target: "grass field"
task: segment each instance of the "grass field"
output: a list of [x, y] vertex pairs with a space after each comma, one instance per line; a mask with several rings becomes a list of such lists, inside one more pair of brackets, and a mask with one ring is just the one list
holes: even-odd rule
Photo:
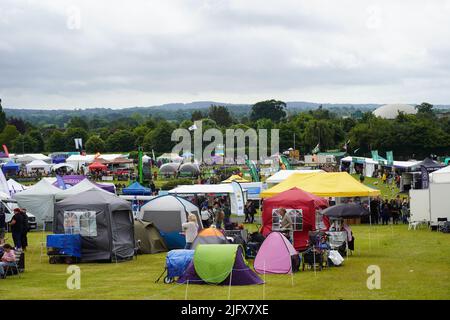
[[[81, 290], [70, 290], [66, 288], [66, 281], [69, 276], [66, 272], [67, 265], [50, 265], [45, 255], [40, 263], [40, 244], [44, 234], [35, 232], [30, 234], [30, 246], [27, 253], [26, 270], [20, 277], [14, 276], [0, 281], [0, 299], [186, 299], [227, 299], [229, 294], [231, 299], [450, 299], [450, 235], [430, 231], [426, 229], [408, 231], [406, 225], [386, 226], [370, 226], [359, 225], [353, 227], [356, 251], [342, 266], [315, 272], [311, 271], [298, 272], [292, 277], [288, 275], [266, 275], [266, 285], [231, 287], [230, 292], [228, 287], [208, 285], [186, 285], [155, 283], [156, 279], [164, 268], [166, 254], [142, 255], [136, 260], [115, 264], [79, 264], [81, 271]], [[366, 270], [369, 265], [378, 265], [381, 269], [381, 290], [369, 290], [366, 285], [368, 275]]]

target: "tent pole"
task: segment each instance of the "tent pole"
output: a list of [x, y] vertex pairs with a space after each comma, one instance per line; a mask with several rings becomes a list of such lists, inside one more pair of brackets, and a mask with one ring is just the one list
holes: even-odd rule
[[186, 285], [185, 296], [185, 300], [187, 300], [188, 296], [188, 289], [189, 283], [189, 279], [187, 279]]
[[370, 223], [369, 232], [369, 252], [371, 249], [371, 229], [372, 225], [371, 220], [371, 216], [370, 201], [371, 200], [370, 196], [368, 197], [369, 201], [369, 225]]
[[266, 276], [265, 259], [264, 261], [264, 273], [263, 282], [264, 280], [263, 287], [263, 299], [261, 300], [265, 300], [265, 288], [266, 280]]
[[231, 286], [232, 278], [233, 266], [230, 273], [229, 289], [228, 292], [228, 300], [230, 300], [231, 292]]

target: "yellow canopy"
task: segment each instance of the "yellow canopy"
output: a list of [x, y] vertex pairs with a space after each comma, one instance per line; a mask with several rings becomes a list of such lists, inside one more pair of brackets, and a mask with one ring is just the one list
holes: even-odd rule
[[268, 198], [287, 190], [296, 187], [313, 194], [323, 197], [361, 197], [376, 196], [380, 195], [380, 191], [376, 189], [373, 189], [361, 183], [345, 172], [335, 172], [331, 173], [294, 174], [284, 181], [277, 185], [260, 193], [262, 198]]
[[231, 176], [227, 179], [221, 182], [226, 183], [231, 183], [233, 181], [241, 183], [252, 182], [250, 181], [245, 179], [238, 175], [233, 175]]

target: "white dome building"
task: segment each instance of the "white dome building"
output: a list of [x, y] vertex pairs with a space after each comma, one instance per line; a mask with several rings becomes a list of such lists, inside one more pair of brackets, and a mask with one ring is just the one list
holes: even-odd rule
[[395, 119], [398, 115], [399, 112], [402, 112], [406, 114], [414, 114], [418, 113], [414, 106], [405, 104], [388, 104], [381, 106], [372, 112], [374, 115], [385, 119]]

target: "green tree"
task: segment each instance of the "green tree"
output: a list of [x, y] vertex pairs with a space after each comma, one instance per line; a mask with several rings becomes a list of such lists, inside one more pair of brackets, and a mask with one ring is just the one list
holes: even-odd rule
[[0, 101], [0, 132], [2, 132], [6, 126], [7, 122], [6, 124], [6, 116], [1, 103], [1, 98]]
[[171, 137], [172, 133], [176, 128], [172, 123], [166, 121], [162, 121], [158, 123], [155, 129], [150, 132], [145, 136], [143, 144], [144, 144], [144, 149], [149, 151], [153, 150], [157, 153], [170, 152], [175, 144], [175, 142], [171, 141]]
[[14, 141], [13, 139], [12, 146], [13, 152], [18, 153], [31, 153], [35, 152], [37, 144], [37, 143], [30, 135], [26, 134], [24, 135], [19, 135]]
[[97, 135], [93, 135], [87, 140], [86, 145], [86, 151], [90, 153], [104, 152], [107, 151], [105, 145], [106, 147], [106, 145], [103, 139], [102, 139]]
[[0, 136], [0, 145], [6, 144], [5, 145], [10, 147], [12, 144], [13, 140], [17, 138], [20, 134], [20, 133], [14, 125], [7, 124], [4, 129], [1, 133]]
[[58, 130], [54, 130], [52, 134], [51, 134], [46, 142], [46, 149], [51, 152], [59, 152], [66, 151], [70, 150], [68, 145], [66, 143], [66, 139], [65, 134]]
[[136, 149], [135, 142], [136, 138], [133, 133], [127, 130], [118, 130], [108, 137], [106, 141], [106, 147], [108, 151], [119, 152], [128, 152]]
[[415, 107], [417, 110], [419, 114], [430, 115], [434, 114], [433, 113], [433, 105], [425, 102], [424, 102], [419, 105], [416, 105]]
[[144, 125], [142, 125], [133, 129], [133, 134], [135, 138], [135, 146], [142, 146], [143, 144], [144, 139], [146, 135], [150, 130], [149, 128]]
[[233, 120], [230, 113], [226, 107], [225, 106], [211, 105], [208, 111], [208, 117], [213, 120], [220, 126], [228, 127], [229, 126], [233, 123]]
[[251, 111], [250, 118], [253, 122], [263, 118], [270, 119], [275, 122], [278, 122], [286, 117], [286, 110], [285, 112], [286, 104], [284, 102], [272, 99], [270, 100], [259, 102], [253, 105]]
[[80, 117], [74, 117], [72, 118], [71, 118], [67, 126], [69, 128], [82, 128], [86, 130], [90, 129], [89, 128], [88, 122], [84, 119]]
[[74, 139], [79, 138], [81, 138], [84, 146], [88, 138], [88, 133], [85, 129], [81, 128], [71, 128], [67, 129], [64, 135], [65, 137], [65, 149], [68, 150], [75, 150], [75, 143]]
[[204, 116], [203, 113], [199, 110], [194, 110], [191, 115], [191, 121], [193, 122], [201, 119], [205, 117]]
[[33, 130], [32, 130], [28, 133], [29, 135], [36, 143], [35, 147], [34, 152], [43, 152], [45, 149], [45, 145], [43, 137], [40, 131], [36, 129], [35, 129]]
[[320, 150], [322, 151], [334, 147], [335, 143], [334, 138], [334, 128], [331, 127], [329, 121], [325, 120], [313, 120], [308, 122], [305, 128], [303, 140], [306, 148], [310, 151], [320, 142]]
[[274, 125], [272, 120], [270, 119], [262, 118], [256, 121], [256, 128], [259, 129], [265, 129], [270, 130], [274, 128]]

